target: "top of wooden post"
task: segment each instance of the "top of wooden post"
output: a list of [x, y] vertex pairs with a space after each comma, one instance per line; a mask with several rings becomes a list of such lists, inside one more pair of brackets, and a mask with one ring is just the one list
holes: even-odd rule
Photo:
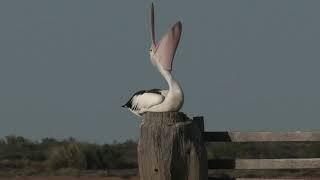
[[144, 123], [157, 122], [161, 121], [161, 123], [171, 124], [174, 123], [180, 122], [184, 122], [190, 119], [182, 112], [146, 112], [144, 115]]

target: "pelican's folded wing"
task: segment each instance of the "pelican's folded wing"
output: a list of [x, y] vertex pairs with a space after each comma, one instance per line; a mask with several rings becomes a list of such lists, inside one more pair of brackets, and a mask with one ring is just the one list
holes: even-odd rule
[[136, 96], [132, 98], [132, 105], [133, 109], [139, 110], [145, 108], [143, 109], [147, 109], [155, 105], [162, 103], [165, 97], [160, 94], [156, 93], [151, 93], [147, 92], [140, 95]]

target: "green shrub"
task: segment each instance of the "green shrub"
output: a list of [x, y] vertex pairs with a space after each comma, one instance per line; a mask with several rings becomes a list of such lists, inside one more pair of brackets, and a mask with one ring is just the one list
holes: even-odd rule
[[87, 168], [88, 170], [99, 169], [104, 169], [102, 158], [103, 155], [102, 154], [101, 146], [93, 144], [82, 144], [82, 148], [85, 155], [86, 160], [87, 164]]
[[85, 156], [79, 145], [76, 143], [70, 143], [70, 144], [58, 147], [54, 147], [51, 151], [47, 162], [49, 168], [52, 169], [69, 168], [86, 169], [87, 165]]

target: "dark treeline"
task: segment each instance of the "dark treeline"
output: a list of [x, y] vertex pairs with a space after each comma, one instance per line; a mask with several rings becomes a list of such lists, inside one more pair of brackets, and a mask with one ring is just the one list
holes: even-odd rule
[[[73, 138], [64, 139], [60, 140], [52, 138], [45, 138], [39, 141], [32, 141], [24, 137], [11, 135], [0, 139], [0, 176], [5, 175], [17, 175], [29, 175], [48, 174], [48, 172], [57, 172], [62, 171], [62, 174], [70, 174], [70, 170], [73, 171], [102, 171], [114, 169], [130, 169], [137, 168], [137, 142], [130, 140], [121, 143], [115, 142], [111, 144], [97, 144], [77, 141]], [[320, 158], [320, 142], [268, 142], [246, 143], [218, 143], [207, 143], [208, 159], [220, 159], [249, 158]]]
[[45, 171], [56, 170], [64, 168], [70, 168], [82, 170], [94, 170], [117, 169], [125, 169], [136, 168], [137, 166], [136, 142], [131, 140], [121, 143], [115, 142], [111, 144], [97, 144], [81, 142], [78, 141], [73, 138], [58, 140], [54, 138], [45, 138], [40, 141], [32, 141], [26, 138], [19, 136], [10, 135], [0, 139], [0, 171], [3, 171], [15, 169], [33, 169], [39, 171]]

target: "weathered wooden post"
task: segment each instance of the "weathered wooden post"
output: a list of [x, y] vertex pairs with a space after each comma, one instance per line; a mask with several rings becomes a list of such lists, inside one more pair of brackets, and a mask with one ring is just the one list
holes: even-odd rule
[[207, 180], [208, 173], [207, 164], [207, 154], [204, 143], [202, 139], [202, 131], [201, 118], [198, 118], [199, 121], [195, 120], [190, 120], [183, 112], [169, 112], [153, 113], [149, 112], [144, 115], [144, 119], [141, 125], [141, 132], [138, 147], [139, 175], [141, 180]]

